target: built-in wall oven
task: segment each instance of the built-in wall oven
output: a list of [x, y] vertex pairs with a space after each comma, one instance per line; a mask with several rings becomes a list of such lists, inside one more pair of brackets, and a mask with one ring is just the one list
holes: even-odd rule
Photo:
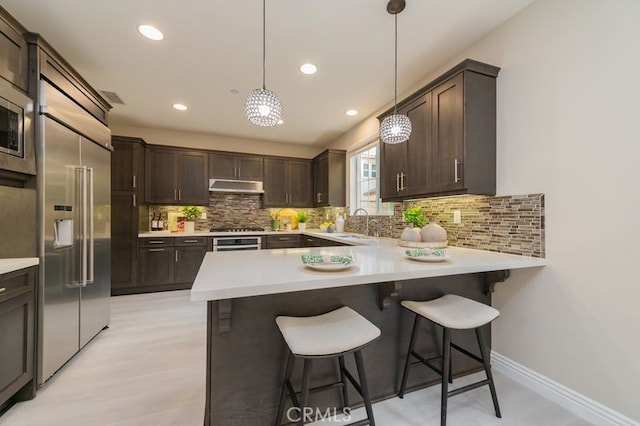
[[261, 236], [218, 236], [213, 238], [213, 252], [249, 250], [261, 250]]

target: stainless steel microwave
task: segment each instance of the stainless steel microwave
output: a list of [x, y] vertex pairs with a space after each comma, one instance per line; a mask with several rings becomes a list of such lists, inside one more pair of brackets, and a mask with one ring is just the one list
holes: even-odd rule
[[22, 158], [24, 157], [24, 112], [23, 108], [4, 98], [0, 98], [0, 152]]
[[32, 99], [5, 80], [0, 77], [0, 169], [29, 174], [36, 174], [33, 136], [34, 103]]

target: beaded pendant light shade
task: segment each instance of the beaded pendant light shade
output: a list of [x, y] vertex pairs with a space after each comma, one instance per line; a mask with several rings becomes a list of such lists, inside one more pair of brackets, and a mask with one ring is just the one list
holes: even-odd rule
[[397, 113], [396, 109], [397, 105], [397, 18], [397, 14], [403, 11], [405, 7], [405, 0], [390, 0], [387, 6], [388, 13], [393, 14], [395, 22], [395, 44], [394, 67], [394, 109], [393, 114], [384, 118], [380, 126], [379, 135], [383, 143], [392, 144], [402, 143], [409, 139], [412, 129], [411, 122], [407, 115]]
[[281, 119], [282, 109], [282, 105], [278, 97], [273, 91], [266, 89], [265, 78], [265, 65], [266, 39], [265, 35], [266, 31], [266, 7], [265, 0], [263, 0], [263, 55], [262, 68], [263, 84], [261, 89], [254, 89], [248, 96], [245, 101], [245, 114], [249, 121], [254, 124], [260, 126], [276, 126]]

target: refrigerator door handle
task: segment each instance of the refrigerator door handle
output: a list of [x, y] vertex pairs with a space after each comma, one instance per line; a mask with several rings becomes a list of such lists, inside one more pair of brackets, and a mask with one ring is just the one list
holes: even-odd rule
[[[94, 262], [95, 258], [94, 245], [94, 204], [94, 169], [90, 167], [87, 168], [89, 180], [88, 184], [89, 192], [88, 206], [90, 210], [89, 213], [88, 258], [87, 268], [88, 270], [88, 278], [86, 282], [89, 284], [93, 283], [95, 278]], [[87, 214], [86, 209], [85, 211], [85, 217]], [[86, 240], [86, 233], [85, 238]]]
[[88, 196], [87, 191], [87, 166], [80, 166], [79, 169], [81, 173], [80, 184], [81, 185], [80, 194], [81, 201], [80, 202], [81, 214], [80, 247], [81, 253], [80, 268], [81, 272], [80, 281], [80, 285], [86, 286], [87, 282], [88, 249], [87, 244], [87, 200]]

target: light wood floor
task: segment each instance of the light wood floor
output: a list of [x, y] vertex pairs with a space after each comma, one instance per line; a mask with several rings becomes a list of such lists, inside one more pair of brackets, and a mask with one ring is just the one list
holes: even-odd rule
[[[206, 303], [190, 303], [188, 290], [141, 295], [123, 296], [111, 298], [112, 318], [110, 327], [99, 335], [41, 389], [34, 400], [17, 404], [0, 418], [0, 426], [201, 426], [203, 422], [205, 378]], [[487, 387], [450, 398], [449, 425], [470, 425], [530, 426], [552, 425], [576, 426], [588, 423], [496, 371], [495, 376], [503, 417], [498, 420], [494, 415]], [[404, 399], [393, 398], [374, 405], [377, 424], [381, 426], [418, 426], [439, 425], [439, 388], [433, 387], [406, 395]], [[357, 409], [353, 414], [352, 421], [362, 415]], [[461, 379], [455, 385], [462, 385]]]

